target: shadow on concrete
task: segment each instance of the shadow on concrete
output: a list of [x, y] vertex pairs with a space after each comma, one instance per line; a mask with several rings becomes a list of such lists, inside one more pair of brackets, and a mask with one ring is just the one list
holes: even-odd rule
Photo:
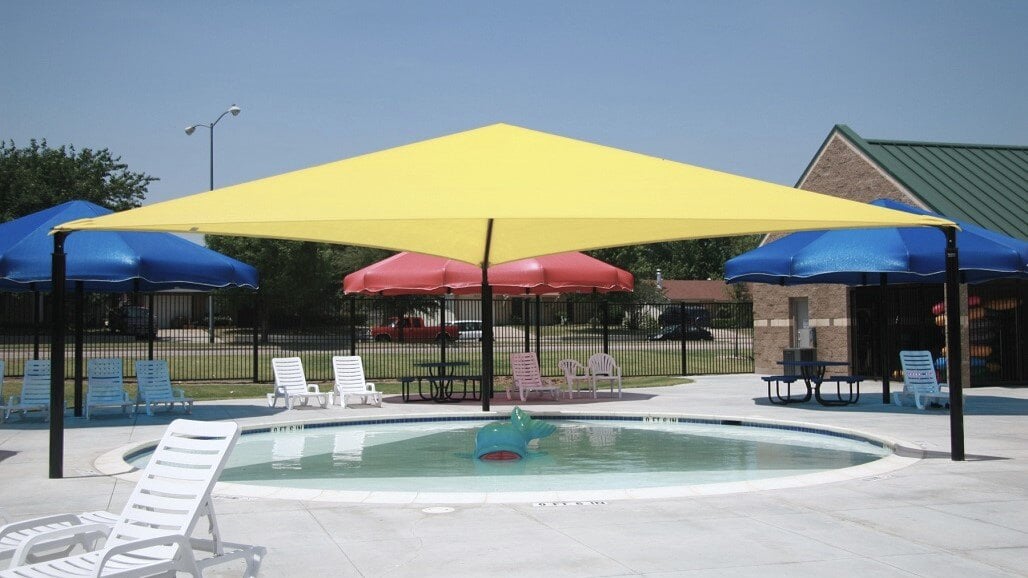
[[[951, 460], [953, 455], [949, 452], [941, 451], [926, 450], [919, 448], [900, 446], [893, 450], [895, 454], [902, 457], [910, 457], [924, 459], [936, 459]], [[999, 461], [1013, 459], [1008, 457], [971, 454], [965, 454], [965, 461]]]
[[[522, 401], [515, 393], [509, 401], [501, 389], [493, 397], [490, 402], [491, 407], [504, 407], [542, 405], [558, 405], [571, 409], [577, 406], [600, 405], [616, 402], [648, 400], [658, 396], [651, 394], [638, 393], [625, 390], [620, 399], [615, 394], [612, 398], [609, 392], [600, 392], [595, 400], [590, 394], [578, 394], [572, 399], [562, 398], [556, 401], [548, 395], [541, 396], [537, 394], [530, 396], [527, 401]], [[383, 403], [403, 405], [407, 403], [416, 404], [435, 405], [442, 409], [448, 406], [465, 406], [470, 405], [481, 406], [481, 399], [461, 399], [460, 395], [455, 396], [457, 401], [436, 403], [429, 399], [420, 399], [415, 390], [412, 394], [410, 402], [404, 402], [401, 395], [391, 395], [383, 397]]]
[[[842, 406], [822, 406], [813, 399], [807, 402], [776, 406], [785, 411], [826, 412], [854, 412], [904, 414], [933, 414], [948, 417], [949, 409], [939, 407], [922, 409], [910, 406], [887, 405], [882, 403], [880, 391], [866, 395], [862, 394], [859, 403]], [[1028, 400], [996, 395], [965, 395], [964, 408], [964, 416], [989, 415], [1028, 416]], [[756, 405], [772, 407], [766, 396], [753, 398]]]

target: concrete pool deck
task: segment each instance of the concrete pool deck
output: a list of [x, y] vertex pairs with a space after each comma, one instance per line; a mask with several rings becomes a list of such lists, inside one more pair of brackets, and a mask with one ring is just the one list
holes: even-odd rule
[[[224, 538], [268, 547], [261, 576], [474, 576], [497, 575], [566, 576], [1028, 576], [1028, 388], [978, 388], [967, 391], [965, 423], [967, 462], [949, 460], [949, 412], [883, 406], [877, 384], [865, 384], [859, 405], [828, 408], [813, 403], [773, 406], [766, 401], [764, 385], [755, 375], [701, 376], [688, 385], [626, 390], [623, 399], [532, 400], [522, 406], [531, 411], [644, 412], [795, 421], [854, 430], [903, 442], [926, 456], [906, 466], [879, 474], [798, 487], [682, 497], [616, 500], [576, 503], [346, 503], [322, 500], [316, 495], [293, 499], [216, 494], [215, 505]], [[158, 438], [178, 412], [127, 418], [111, 412], [90, 420], [66, 418], [64, 480], [47, 479], [48, 429], [37, 417], [0, 425], [0, 517], [4, 523], [56, 512], [121, 508], [133, 486], [132, 481], [99, 473], [96, 461], [116, 447]], [[382, 408], [270, 409], [260, 399], [197, 403], [194, 419], [233, 419], [245, 425], [360, 416], [413, 415], [431, 413], [481, 413], [478, 401], [457, 404], [399, 403], [398, 396], [387, 398]], [[207, 575], [240, 576], [241, 566], [226, 565]], [[499, 393], [492, 408], [503, 413], [513, 406]]]

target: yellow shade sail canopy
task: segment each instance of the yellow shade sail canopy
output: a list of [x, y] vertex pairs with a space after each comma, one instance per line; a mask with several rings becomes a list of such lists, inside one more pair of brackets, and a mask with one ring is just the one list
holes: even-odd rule
[[498, 124], [104, 216], [64, 223], [56, 231], [89, 230], [162, 231], [291, 239], [406, 250], [451, 258], [481, 266], [559, 252], [672, 240], [799, 230], [953, 224], [947, 220], [886, 209], [513, 126]]

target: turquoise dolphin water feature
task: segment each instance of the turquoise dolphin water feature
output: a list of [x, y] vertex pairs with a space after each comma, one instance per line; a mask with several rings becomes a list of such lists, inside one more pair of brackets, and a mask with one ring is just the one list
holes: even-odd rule
[[475, 458], [489, 460], [510, 460], [524, 458], [527, 452], [527, 444], [534, 439], [539, 439], [551, 435], [557, 427], [550, 423], [534, 420], [525, 412], [518, 407], [514, 407], [509, 422], [496, 422], [488, 424], [478, 431], [476, 438]]

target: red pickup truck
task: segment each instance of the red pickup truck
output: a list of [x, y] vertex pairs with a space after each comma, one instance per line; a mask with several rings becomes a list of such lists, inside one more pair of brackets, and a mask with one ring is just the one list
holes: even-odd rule
[[371, 336], [374, 341], [383, 342], [436, 341], [445, 338], [451, 341], [456, 340], [459, 335], [459, 329], [454, 325], [446, 325], [445, 329], [441, 326], [426, 326], [423, 319], [419, 317], [405, 317], [401, 319], [396, 317], [390, 317], [386, 326], [371, 327]]

